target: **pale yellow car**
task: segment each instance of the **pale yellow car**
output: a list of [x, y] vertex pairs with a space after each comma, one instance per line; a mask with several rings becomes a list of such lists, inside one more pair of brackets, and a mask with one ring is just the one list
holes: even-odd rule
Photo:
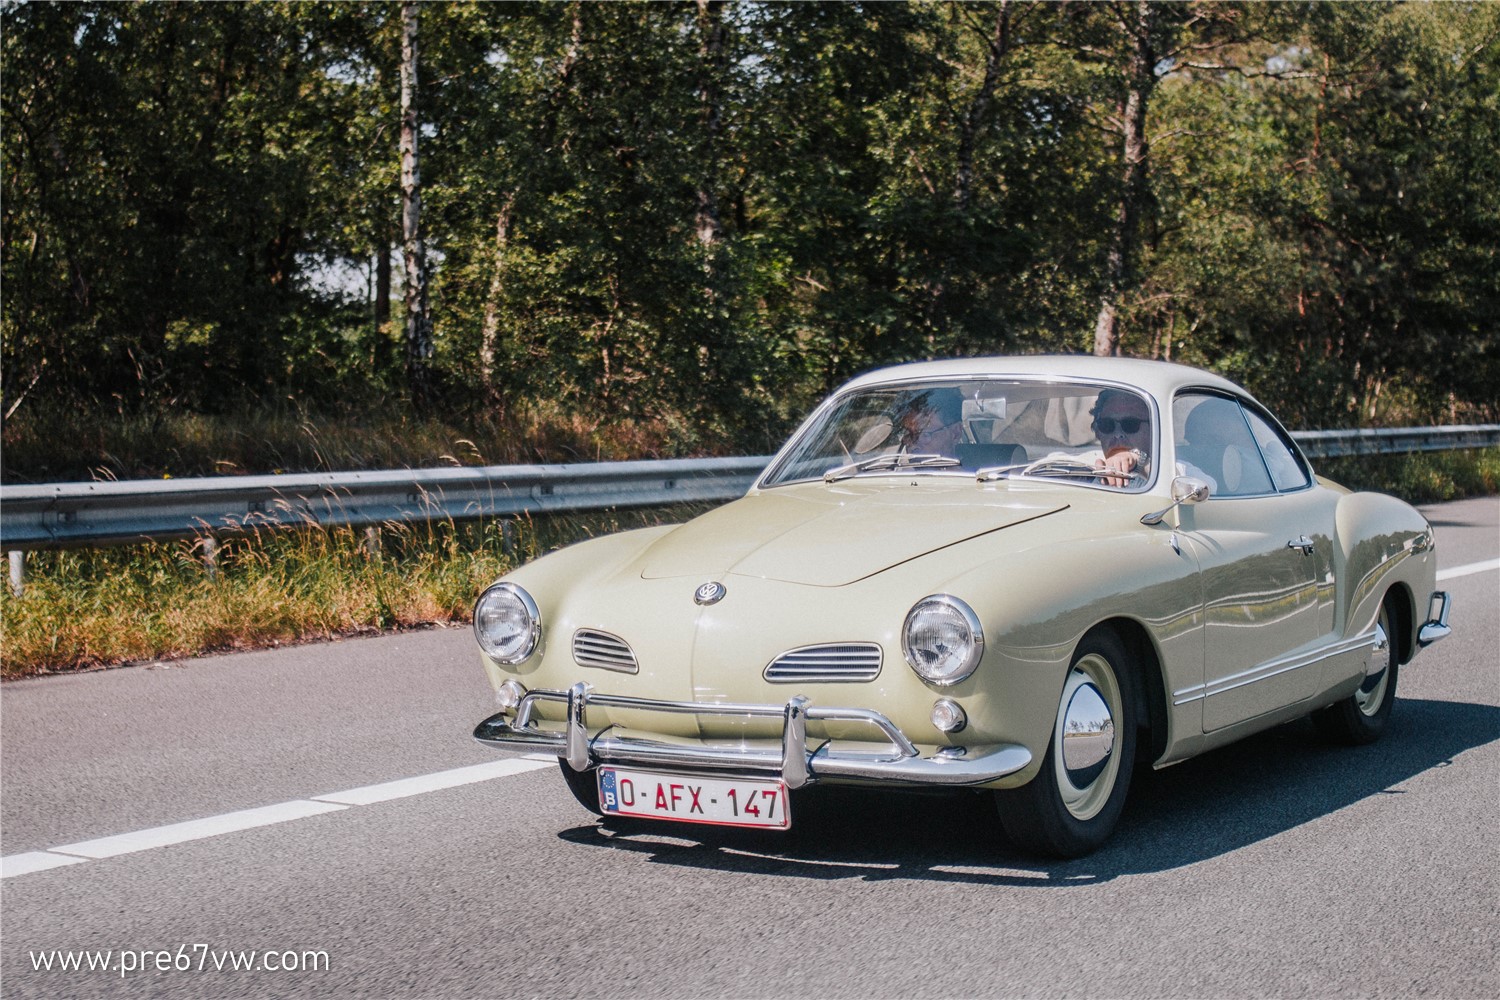
[[501, 710], [476, 728], [475, 738], [498, 749], [557, 755], [568, 788], [585, 807], [602, 815], [784, 829], [794, 821], [795, 790], [817, 784], [980, 789], [993, 796], [1002, 828], [1022, 850], [1075, 857], [1103, 844], [1121, 814], [1135, 764], [1165, 766], [1306, 714], [1339, 741], [1365, 743], [1381, 735], [1395, 700], [1399, 665], [1448, 632], [1449, 595], [1436, 589], [1433, 529], [1405, 502], [1320, 480], [1287, 432], [1240, 387], [1207, 372], [1159, 362], [1083, 357], [1025, 357], [924, 362], [879, 370], [850, 381], [815, 410], [743, 498], [687, 522], [588, 540], [525, 565], [488, 588], [475, 605], [474, 628]]

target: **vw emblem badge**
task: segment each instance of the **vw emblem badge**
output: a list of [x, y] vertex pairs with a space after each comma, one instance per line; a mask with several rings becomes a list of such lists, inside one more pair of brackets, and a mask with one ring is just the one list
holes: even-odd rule
[[714, 604], [721, 600], [726, 594], [726, 589], [722, 583], [716, 582], [709, 582], [701, 585], [696, 589], [694, 599], [696, 604], [705, 606]]

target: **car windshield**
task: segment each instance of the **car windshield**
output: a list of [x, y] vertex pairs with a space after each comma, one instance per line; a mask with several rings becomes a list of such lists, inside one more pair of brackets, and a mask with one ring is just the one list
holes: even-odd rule
[[[995, 379], [970, 379], [876, 386], [844, 394], [819, 412], [770, 471], [763, 485], [773, 486], [819, 479], [833, 482], [858, 476], [922, 473], [978, 476], [981, 480], [1035, 475], [1113, 489], [1142, 489], [1147, 485], [1157, 437], [1150, 402], [1136, 391], [1090, 383]], [[1132, 456], [1124, 475], [1101, 475], [1107, 458], [1124, 452]]]

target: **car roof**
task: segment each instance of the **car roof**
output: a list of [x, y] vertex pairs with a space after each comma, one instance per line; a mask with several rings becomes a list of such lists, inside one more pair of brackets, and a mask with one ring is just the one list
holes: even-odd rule
[[1078, 355], [1032, 355], [1028, 356], [996, 356], [916, 362], [883, 368], [863, 374], [847, 382], [840, 391], [914, 380], [1010, 375], [1095, 380], [1119, 383], [1139, 388], [1161, 400], [1168, 399], [1178, 389], [1188, 386], [1215, 388], [1244, 396], [1249, 395], [1244, 389], [1222, 377], [1196, 368], [1168, 362], [1140, 359]]

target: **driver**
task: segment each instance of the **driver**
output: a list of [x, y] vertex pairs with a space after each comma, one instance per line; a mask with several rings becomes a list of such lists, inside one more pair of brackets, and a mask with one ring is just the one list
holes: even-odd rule
[[[1144, 400], [1132, 393], [1114, 389], [1104, 389], [1099, 394], [1092, 412], [1093, 420], [1092, 428], [1100, 443], [1100, 450], [1092, 465], [1106, 473], [1098, 479], [1109, 486], [1123, 487], [1130, 484], [1132, 471], [1142, 479], [1149, 477], [1151, 469], [1153, 438], [1150, 413]], [[1197, 477], [1207, 482], [1213, 492], [1219, 489], [1214, 479], [1191, 464], [1180, 461], [1176, 465], [1176, 474]]]
[[1143, 478], [1149, 475], [1153, 437], [1149, 409], [1140, 397], [1120, 390], [1104, 389], [1099, 394], [1092, 412], [1093, 418], [1092, 428], [1100, 443], [1101, 455], [1092, 461], [1095, 468], [1123, 474], [1119, 476], [1107, 475], [1100, 477], [1106, 484], [1119, 487], [1128, 486], [1133, 471]]

